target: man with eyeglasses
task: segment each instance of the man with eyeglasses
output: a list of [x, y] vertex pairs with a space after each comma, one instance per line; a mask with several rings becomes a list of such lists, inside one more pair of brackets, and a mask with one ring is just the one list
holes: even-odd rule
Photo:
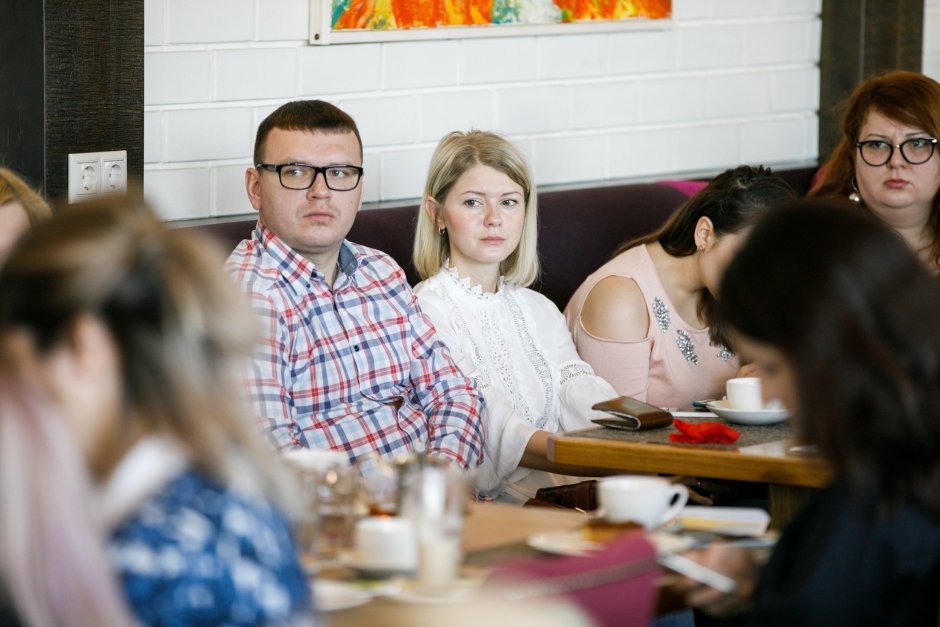
[[352, 461], [375, 451], [383, 456], [421, 450], [446, 457], [468, 470], [483, 460], [482, 398], [472, 381], [458, 370], [430, 323], [420, 312], [402, 269], [387, 254], [345, 240], [361, 207], [362, 145], [356, 123], [344, 112], [325, 101], [293, 101], [278, 108], [260, 124], [256, 138], [253, 167], [246, 170], [246, 191], [260, 218], [254, 233], [234, 250], [226, 263], [262, 319], [264, 336], [251, 365], [250, 394], [257, 415], [278, 448], [332, 449], [345, 452]]

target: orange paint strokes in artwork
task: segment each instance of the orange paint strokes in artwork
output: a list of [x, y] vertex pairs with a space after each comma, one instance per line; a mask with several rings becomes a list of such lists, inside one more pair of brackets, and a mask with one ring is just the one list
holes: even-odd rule
[[654, 19], [670, 18], [672, 11], [672, 0], [635, 0], [634, 5], [635, 3], [642, 16]]
[[472, 25], [489, 24], [491, 20], [492, 0], [451, 0], [447, 2], [449, 16], [451, 20], [448, 24], [455, 25]]
[[610, 20], [640, 17], [655, 19], [671, 16], [671, 0], [554, 0], [554, 4], [560, 8], [569, 20]]
[[333, 27], [334, 30], [369, 28], [374, 22], [376, 11], [376, 4], [375, 0], [358, 0], [355, 2], [351, 2], [349, 7], [340, 15]]
[[462, 26], [484, 24], [489, 24], [491, 20], [491, 12], [492, 0], [391, 0], [392, 9], [396, 25], [400, 28], [412, 28], [442, 26]]
[[397, 28], [432, 27], [446, 23], [446, 13], [443, 0], [391, 0], [391, 8]]
[[[441, 26], [466, 26], [491, 24], [493, 0], [353, 0], [342, 10], [333, 26], [334, 30], [431, 28]], [[611, 20], [639, 17], [654, 19], [671, 16], [672, 0], [551, 0], [563, 13], [564, 21]]]

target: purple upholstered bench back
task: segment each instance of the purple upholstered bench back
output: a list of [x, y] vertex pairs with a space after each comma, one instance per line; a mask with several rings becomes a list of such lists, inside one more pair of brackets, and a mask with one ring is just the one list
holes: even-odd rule
[[[639, 183], [541, 192], [539, 196], [539, 249], [542, 271], [539, 281], [533, 286], [563, 309], [571, 295], [585, 278], [607, 260], [621, 243], [655, 230], [688, 196], [671, 184]], [[411, 254], [417, 205], [365, 209], [360, 212], [349, 235], [349, 240], [387, 252], [405, 269], [409, 282], [415, 284], [418, 278], [411, 262]], [[249, 237], [256, 221], [255, 214], [228, 219], [174, 223], [173, 227], [192, 228], [216, 238], [228, 249], [234, 248], [241, 240]], [[814, 170], [809, 168], [780, 173], [800, 194], [804, 193]]]
[[633, 184], [549, 192], [539, 195], [539, 250], [542, 272], [539, 280], [533, 287], [552, 300], [560, 309], [564, 309], [571, 296], [584, 279], [610, 258], [612, 254], [621, 243], [655, 230], [687, 197], [680, 192], [667, 186], [655, 184]]
[[[533, 287], [552, 300], [562, 309], [582, 280], [608, 259], [619, 244], [626, 240], [654, 230], [687, 197], [674, 188], [656, 184], [632, 184], [615, 186], [545, 192], [539, 195], [539, 249], [542, 272], [540, 280]], [[405, 270], [410, 283], [415, 284], [418, 278], [411, 261], [411, 256], [417, 205], [407, 205], [398, 207], [365, 209], [360, 212], [348, 237], [352, 241], [384, 251], [395, 259]], [[250, 235], [257, 217], [251, 215], [226, 221], [173, 224], [174, 227], [191, 228], [217, 238], [228, 250]]]

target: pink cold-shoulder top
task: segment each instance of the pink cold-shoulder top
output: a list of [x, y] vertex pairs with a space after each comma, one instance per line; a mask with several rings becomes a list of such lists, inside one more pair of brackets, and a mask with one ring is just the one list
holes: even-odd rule
[[[586, 279], [571, 298], [565, 310], [565, 316], [580, 356], [591, 365], [597, 374], [611, 383], [618, 393], [640, 399], [661, 407], [676, 408], [689, 407], [694, 400], [721, 398], [724, 394], [725, 381], [737, 374], [739, 362], [727, 347], [711, 343], [707, 329], [694, 329], [679, 317], [668, 297], [645, 245], [639, 245], [625, 251], [601, 267]], [[610, 276], [631, 278], [639, 287], [646, 301], [650, 324], [646, 339], [637, 342], [624, 342], [604, 339], [591, 335], [581, 324], [581, 311], [586, 297], [597, 283]]]

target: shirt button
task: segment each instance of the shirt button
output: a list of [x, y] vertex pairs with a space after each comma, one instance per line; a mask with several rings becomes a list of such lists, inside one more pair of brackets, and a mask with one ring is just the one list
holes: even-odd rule
[[359, 345], [355, 345], [354, 347], [354, 351], [357, 352], [361, 351], [360, 350], [360, 346]]

